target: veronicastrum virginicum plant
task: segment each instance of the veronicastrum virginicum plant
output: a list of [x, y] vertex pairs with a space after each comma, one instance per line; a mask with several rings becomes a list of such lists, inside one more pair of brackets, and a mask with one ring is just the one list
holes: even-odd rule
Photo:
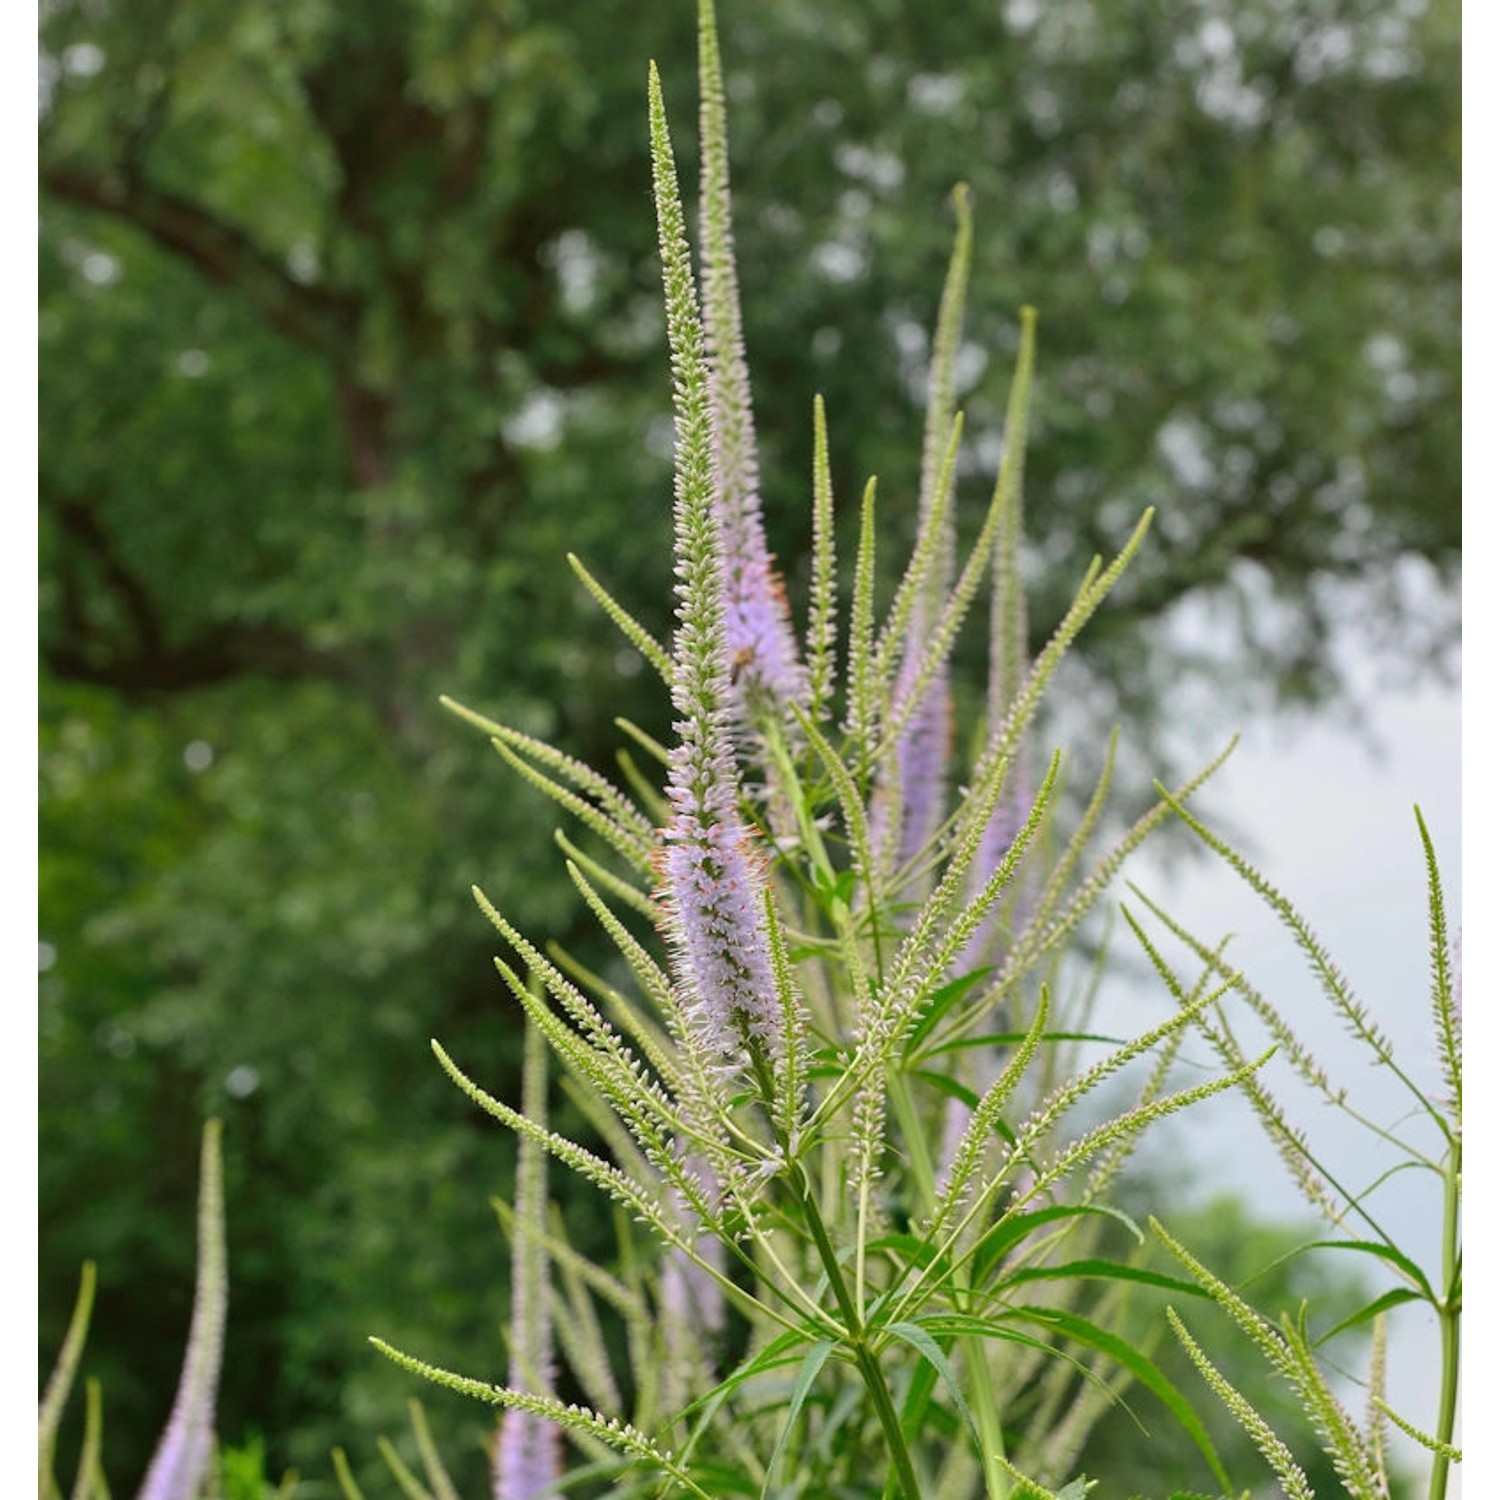
[[[800, 643], [764, 539], [730, 225], [723, 91], [711, 5], [701, 5], [701, 298], [692, 273], [659, 85], [651, 73], [651, 133], [677, 415], [677, 632], [668, 651], [573, 560], [580, 577], [668, 685], [678, 719], [671, 751], [626, 728], [665, 768], [665, 792], [622, 756], [634, 797], [552, 748], [464, 709], [511, 765], [575, 814], [616, 856], [611, 866], [559, 836], [575, 885], [613, 939], [635, 994], [536, 948], [478, 897], [520, 962], [498, 968], [528, 1017], [521, 1109], [493, 1099], [437, 1054], [472, 1099], [519, 1132], [516, 1205], [495, 1205], [514, 1245], [511, 1369], [504, 1388], [444, 1372], [382, 1345], [397, 1362], [504, 1408], [493, 1446], [493, 1500], [542, 1500], [605, 1483], [610, 1494], [1081, 1497], [1092, 1485], [1072, 1472], [1091, 1423], [1135, 1384], [1190, 1431], [1223, 1491], [1230, 1483], [1194, 1411], [1149, 1358], [1118, 1333], [1127, 1295], [1144, 1285], [1216, 1301], [1296, 1393], [1350, 1496], [1388, 1498], [1387, 1423], [1430, 1452], [1428, 1500], [1446, 1496], [1456, 1429], [1461, 1278], [1461, 1018], [1440, 882], [1426, 827], [1434, 1027], [1445, 1097], [1422, 1092], [1293, 906], [1184, 807], [1201, 778], [1160, 800], [1081, 880], [1074, 876], [1109, 791], [1110, 763], [1067, 840], [1058, 835], [1059, 756], [1037, 777], [1027, 749], [1038, 704], [1062, 655], [1141, 544], [1148, 516], [1109, 566], [1094, 565], [1046, 649], [1030, 662], [1020, 572], [1022, 470], [1035, 321], [1025, 312], [1002, 465], [982, 524], [959, 568], [952, 486], [961, 430], [953, 379], [973, 232], [964, 190], [955, 193], [959, 232], [936, 323], [913, 554], [883, 619], [877, 619], [874, 481], [864, 494], [842, 675], [827, 431], [815, 402], [812, 600]], [[1076, 1055], [1093, 994], [1056, 1002], [1059, 954], [1130, 849], [1173, 812], [1273, 905], [1351, 1032], [1411, 1094], [1427, 1138], [1358, 1113], [1275, 1008], [1235, 968], [1141, 897], [1203, 967], [1186, 987], [1128, 911], [1126, 917], [1179, 1006], [1172, 1018], [1083, 1068]], [[1154, 1119], [1238, 1084], [1333, 1239], [1315, 1242], [1375, 1258], [1398, 1283], [1316, 1338], [1306, 1309], [1274, 1325], [1153, 1220], [1186, 1280], [1101, 1254], [1100, 1226], [1128, 1221], [1104, 1196], [1142, 1131]], [[141, 1491], [142, 1500], [203, 1500], [222, 1491], [212, 1426], [228, 1296], [218, 1122], [203, 1138], [197, 1294], [178, 1399]], [[1350, 1192], [1285, 1118], [1229, 1019], [1238, 996], [1309, 1087], [1399, 1153], [1373, 1184]], [[1433, 1431], [1397, 1415], [1384, 1400], [1385, 1313], [1407, 1301], [1431, 1307], [1443, 1339]], [[616, 1271], [593, 1265], [568, 1244], [546, 1198], [550, 1154], [615, 1200], [621, 1253]], [[1371, 1209], [1373, 1187], [1409, 1167], [1441, 1184], [1441, 1266], [1431, 1278]], [[956, 760], [949, 653], [989, 575], [989, 688], [971, 759]], [[1313, 1493], [1290, 1450], [1169, 1308], [1170, 1327], [1294, 1500]], [[91, 1264], [39, 1417], [39, 1500], [62, 1500], [52, 1465], [59, 1421], [80, 1361], [95, 1285]], [[1376, 1329], [1363, 1422], [1346, 1412], [1318, 1362], [1318, 1346], [1360, 1322]], [[413, 1401], [420, 1479], [383, 1438], [380, 1451], [404, 1496], [459, 1500]], [[613, 1161], [547, 1130], [548, 1052]], [[91, 1380], [74, 1500], [105, 1500], [99, 1384]], [[1188, 1029], [1202, 1033], [1228, 1071], [1213, 1083], [1168, 1093], [1171, 1064]], [[1101, 1123], [1078, 1117], [1101, 1084], [1148, 1056], [1152, 1065], [1133, 1102]], [[589, 1408], [559, 1401], [553, 1333]], [[628, 1381], [610, 1356], [609, 1320], [624, 1329]], [[343, 1452], [334, 1470], [344, 1500], [363, 1500]], [[564, 1435], [581, 1460], [564, 1476]]]
[[[800, 643], [764, 538], [731, 235], [723, 88], [712, 5], [700, 3], [701, 246], [695, 279], [659, 83], [650, 71], [649, 116], [675, 407], [676, 630], [669, 650], [575, 562], [586, 585], [665, 682], [677, 721], [671, 749], [626, 726], [663, 768], [664, 789], [624, 756], [629, 792], [555, 749], [455, 704], [515, 770], [575, 815], [610, 851], [590, 853], [559, 834], [571, 879], [620, 952], [619, 974], [600, 977], [536, 946], [475, 891], [511, 951], [496, 966], [528, 1020], [527, 1086], [520, 1110], [490, 1095], [435, 1043], [438, 1059], [469, 1097], [521, 1137], [520, 1213], [501, 1212], [517, 1244], [511, 1372], [505, 1387], [440, 1370], [376, 1341], [398, 1363], [506, 1409], [495, 1454], [496, 1500], [536, 1500], [562, 1492], [561, 1430], [580, 1460], [567, 1485], [609, 1476], [609, 1494], [941, 1496], [1083, 1493], [1072, 1465], [1093, 1420], [1133, 1382], [1190, 1430], [1220, 1485], [1229, 1483], [1198, 1418], [1153, 1363], [1111, 1330], [1121, 1297], [1141, 1282], [1197, 1294], [1198, 1287], [1098, 1253], [1110, 1182], [1146, 1125], [1253, 1073], [1243, 1058], [1224, 1077], [1172, 1094], [1165, 1078], [1180, 1037], [1230, 986], [1203, 984], [1169, 1020], [1082, 1067], [1073, 1051], [1084, 1017], [1057, 996], [1057, 957], [1129, 850], [1204, 778], [1161, 800], [1079, 878], [1109, 788], [1109, 763], [1075, 830], [1058, 831], [1059, 754], [1036, 776], [1028, 732], [1059, 661], [1143, 542], [1149, 513], [1113, 560], [1092, 565], [1048, 645], [1029, 661], [1019, 564], [1023, 454], [1034, 353], [1034, 315], [1024, 312], [1002, 464], [979, 531], [959, 563], [953, 481], [962, 428], [953, 379], [972, 240], [966, 192], [954, 193], [959, 226], [934, 340], [914, 550], [891, 602], [877, 609], [875, 481], [866, 487], [842, 652], [827, 430], [814, 402], [813, 551], [810, 617]], [[553, 1156], [617, 1205], [620, 1270], [590, 1266], [547, 1221], [541, 1162]], [[987, 579], [991, 678], [972, 757], [957, 756], [948, 662]], [[610, 1158], [546, 1128], [543, 1043]], [[1101, 1124], [1081, 1111], [1107, 1079], [1154, 1058], [1135, 1101]], [[588, 1407], [553, 1394], [553, 1326]], [[623, 1323], [630, 1369], [622, 1380], [600, 1319]]]

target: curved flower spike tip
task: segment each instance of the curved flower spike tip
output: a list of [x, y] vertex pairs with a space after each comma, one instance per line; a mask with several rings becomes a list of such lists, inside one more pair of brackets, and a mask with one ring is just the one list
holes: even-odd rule
[[751, 721], [783, 711], [787, 703], [807, 704], [807, 678], [798, 653], [784, 589], [767, 546], [762, 516], [750, 384], [745, 354], [732, 231], [725, 99], [713, 0], [699, 0], [700, 141], [701, 145], [700, 217], [703, 318], [717, 477], [715, 502], [722, 554], [726, 648], [732, 666], [730, 687], [736, 710]]
[[214, 1447], [214, 1418], [228, 1300], [227, 1263], [219, 1120], [209, 1120], [204, 1126], [200, 1172], [197, 1281], [187, 1349], [174, 1407], [146, 1476], [139, 1500], [197, 1500], [207, 1474]]

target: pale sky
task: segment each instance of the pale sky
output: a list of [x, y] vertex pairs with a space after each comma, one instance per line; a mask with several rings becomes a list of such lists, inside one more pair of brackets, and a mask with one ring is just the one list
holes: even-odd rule
[[[1435, 1088], [1438, 1075], [1430, 1028], [1425, 869], [1411, 804], [1420, 804], [1442, 869], [1451, 933], [1460, 929], [1460, 725], [1458, 689], [1434, 686], [1402, 693], [1369, 691], [1368, 670], [1353, 664], [1383, 756], [1375, 758], [1366, 741], [1326, 720], [1295, 726], [1250, 722], [1234, 756], [1195, 805], [1206, 823], [1253, 831], [1254, 848], [1241, 850], [1299, 909], [1419, 1084]], [[1228, 956], [1284, 1015], [1332, 1076], [1369, 1115], [1390, 1128], [1409, 1115], [1410, 1096], [1348, 1036], [1291, 937], [1260, 898], [1226, 865], [1199, 861], [1166, 867], [1146, 846], [1125, 873], [1189, 930], [1211, 945], [1235, 932]], [[1300, 1197], [1246, 1105], [1236, 1097], [1201, 1105], [1168, 1128], [1171, 1148], [1185, 1151], [1204, 1187], [1235, 1187], [1267, 1217], [1307, 1220]], [[1314, 1100], [1287, 1070], [1274, 1062], [1267, 1076], [1293, 1119], [1325, 1148], [1349, 1187], [1362, 1187], [1397, 1159], [1391, 1149]], [[1435, 1319], [1412, 1307], [1390, 1314], [1389, 1399], [1409, 1420], [1431, 1431], [1437, 1404]], [[1390, 1180], [1372, 1201], [1387, 1232], [1433, 1276], [1438, 1258], [1442, 1184], [1430, 1173], [1407, 1171]], [[1160, 984], [1118, 988], [1109, 997], [1120, 1027], [1138, 1030], [1159, 1005]], [[1177, 946], [1163, 948], [1190, 983], [1198, 976], [1190, 958]], [[1161, 929], [1137, 904], [1137, 914], [1154, 939]], [[1131, 900], [1122, 883], [1116, 899]]]

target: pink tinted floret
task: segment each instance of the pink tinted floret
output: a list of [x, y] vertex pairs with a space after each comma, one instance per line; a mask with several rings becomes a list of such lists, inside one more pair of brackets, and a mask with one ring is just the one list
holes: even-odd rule
[[705, 721], [677, 725], [682, 740], [673, 754], [668, 794], [675, 812], [666, 829], [662, 865], [678, 966], [689, 993], [688, 1020], [705, 1052], [734, 1066], [744, 1065], [747, 1044], [753, 1039], [767, 1057], [778, 1055], [779, 1011], [762, 906], [764, 874], [748, 829], [736, 816], [733, 765], [725, 739], [712, 715]]

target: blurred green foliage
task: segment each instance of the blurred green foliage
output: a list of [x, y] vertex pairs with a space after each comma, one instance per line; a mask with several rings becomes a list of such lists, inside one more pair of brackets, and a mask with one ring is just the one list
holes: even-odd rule
[[[1235, 1357], [1237, 1328], [1222, 1308], [1172, 1292], [1135, 1297], [1125, 1316], [1127, 1337], [1151, 1358], [1202, 1418], [1236, 1482], [1262, 1494], [1273, 1481], [1269, 1466], [1218, 1398], [1209, 1399], [1208, 1387], [1166, 1322], [1163, 1309], [1170, 1304], [1197, 1331], [1238, 1387], [1292, 1450], [1316, 1495], [1348, 1493], [1332, 1460], [1318, 1443], [1291, 1387], [1267, 1368]], [[1306, 1307], [1314, 1334], [1327, 1333], [1369, 1301], [1368, 1288], [1335, 1257], [1295, 1253], [1318, 1233], [1260, 1221], [1249, 1204], [1219, 1193], [1172, 1210], [1172, 1222], [1204, 1261], [1272, 1320]], [[1149, 1393], [1130, 1388], [1091, 1431], [1078, 1463], [1079, 1470], [1104, 1480], [1111, 1495], [1164, 1495], [1168, 1480], [1205, 1488], [1211, 1481], [1184, 1428], [1168, 1419]], [[1124, 1184], [1116, 1200], [1132, 1212], [1155, 1213], [1153, 1205], [1180, 1197], [1151, 1170], [1149, 1149], [1143, 1159], [1145, 1170]], [[1321, 1354], [1337, 1369], [1362, 1373], [1369, 1364], [1369, 1325], [1333, 1339]], [[1417, 1490], [1399, 1454], [1391, 1458], [1393, 1496], [1404, 1500]], [[1170, 1272], [1176, 1267], [1163, 1260], [1157, 1268]], [[1347, 1403], [1359, 1411], [1357, 1395]]]
[[[443, 691], [607, 766], [618, 712], [663, 734], [663, 702], [562, 562], [574, 550], [659, 632], [668, 623], [669, 394], [646, 166], [644, 68], [657, 57], [684, 157], [693, 148], [693, 6], [509, 0], [139, 0], [128, 7], [48, 0], [41, 26], [41, 1350], [51, 1363], [83, 1258], [101, 1265], [90, 1368], [105, 1379], [111, 1475], [129, 1485], [167, 1413], [188, 1317], [198, 1121], [224, 1114], [233, 1288], [222, 1431], [264, 1431], [271, 1465], [323, 1476], [335, 1441], [374, 1464], [374, 1434], [403, 1428], [408, 1382], [366, 1352], [369, 1331], [465, 1370], [503, 1369], [504, 1252], [485, 1199], [509, 1190], [506, 1149], [469, 1115], [425, 1055], [436, 1033], [485, 1080], [515, 1082], [516, 1031], [465, 888], [479, 880], [521, 926], [592, 953], [548, 840], [555, 818], [435, 706]], [[1400, 638], [1413, 671], [1442, 658], [1457, 617], [1403, 604], [1401, 559], [1420, 555], [1450, 579], [1458, 559], [1458, 6], [1450, 0], [1211, 0], [898, 4], [893, 0], [725, 0], [722, 9], [749, 354], [757, 391], [768, 529], [802, 608], [812, 393], [825, 393], [842, 503], [875, 471], [895, 529], [911, 524], [926, 344], [951, 234], [947, 192], [967, 179], [977, 202], [976, 265], [962, 375], [967, 503], [988, 491], [1019, 304], [1042, 310], [1041, 380], [1028, 475], [1035, 631], [1049, 631], [1091, 553], [1115, 546], [1145, 503], [1162, 507], [1152, 549], [1084, 647], [1091, 718], [1132, 722], [1143, 754], [1190, 661], [1157, 648], [1172, 608], [1191, 595], [1230, 627], [1215, 679], [1247, 703], [1320, 700], [1336, 687], [1327, 634], [1335, 581], [1356, 580], [1361, 617]], [[477, 1486], [483, 1414], [433, 1409], [457, 1474]]]

